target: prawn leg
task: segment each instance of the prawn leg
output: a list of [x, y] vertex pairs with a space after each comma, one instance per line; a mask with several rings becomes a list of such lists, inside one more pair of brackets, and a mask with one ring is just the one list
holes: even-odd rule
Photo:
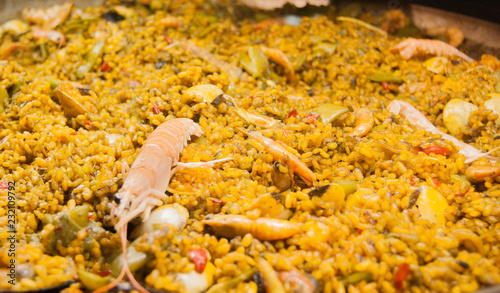
[[172, 174], [182, 169], [187, 168], [209, 167], [211, 167], [215, 164], [221, 162], [223, 162], [233, 160], [233, 158], [222, 158], [224, 159], [220, 159], [204, 162], [192, 162], [186, 163], [178, 162], [174, 165], [177, 166], [172, 170]]

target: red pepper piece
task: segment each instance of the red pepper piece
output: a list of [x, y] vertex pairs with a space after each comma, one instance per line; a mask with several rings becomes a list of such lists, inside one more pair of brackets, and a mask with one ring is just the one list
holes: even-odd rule
[[8, 189], [8, 182], [6, 181], [2, 181], [0, 184], [0, 189], [1, 189], [3, 190]]
[[88, 215], [88, 219], [91, 219], [93, 217], [93, 213], [91, 212], [89, 212]]
[[159, 114], [161, 111], [157, 102], [154, 102], [153, 105], [153, 111], [155, 114]]
[[173, 43], [173, 40], [168, 36], [166, 31], [164, 31], [163, 34], [165, 40], [169, 45]]
[[382, 87], [386, 90], [389, 90], [389, 83], [387, 82], [383, 82], [381, 83]]
[[401, 263], [403, 264], [400, 264], [395, 275], [394, 279], [394, 283], [397, 289], [399, 289], [399, 290], [403, 288], [403, 282], [407, 276], [410, 272], [410, 268], [409, 264], [405, 263]]
[[212, 201], [213, 203], [222, 204], [220, 205], [225, 205], [225, 204], [222, 200], [214, 198], [209, 198], [211, 202]]
[[110, 71], [111, 68], [110, 67], [108, 62], [104, 62], [101, 67], [101, 69], [100, 67], [101, 71], [107, 72]]
[[298, 115], [298, 111], [294, 109], [295, 110], [293, 110], [288, 114], [286, 118], [288, 119], [288, 118], [292, 117], [296, 117]]
[[110, 270], [103, 270], [105, 271], [101, 271], [99, 274], [99, 276], [104, 277], [111, 275], [112, 271]]
[[434, 153], [440, 155], [446, 156], [450, 151], [448, 148], [439, 146], [431, 146], [429, 147], [421, 150], [421, 151], [428, 155], [431, 153]]
[[412, 176], [410, 180], [410, 183], [413, 187], [417, 182], [418, 184], [419, 179], [415, 176]]
[[208, 258], [206, 250], [202, 248], [197, 248], [199, 249], [192, 249], [188, 251], [188, 256], [194, 263], [196, 272], [200, 273], [200, 275], [204, 271], [207, 261]]
[[306, 114], [304, 118], [310, 123], [314, 123], [319, 116], [319, 114], [315, 114], [310, 113]]
[[439, 181], [435, 178], [433, 179], [432, 180], [432, 181], [435, 186], [439, 186]]
[[77, 135], [79, 133], [77, 132], [73, 132], [69, 135]]

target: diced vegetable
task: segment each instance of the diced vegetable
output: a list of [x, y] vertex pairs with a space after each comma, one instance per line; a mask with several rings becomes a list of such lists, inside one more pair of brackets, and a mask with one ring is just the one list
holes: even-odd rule
[[478, 110], [477, 106], [473, 104], [460, 99], [451, 99], [446, 105], [443, 111], [443, 121], [445, 125], [448, 130], [452, 135], [456, 135], [467, 129], [470, 116], [472, 112]]
[[211, 32], [215, 30], [219, 27], [219, 25], [218, 23], [214, 23], [212, 24], [200, 31], [199, 35], [198, 33], [198, 38], [203, 38]]
[[308, 113], [304, 116], [304, 120], [308, 121], [307, 122], [312, 124], [313, 123], [321, 116], [318, 114]]
[[4, 112], [5, 110], [5, 102], [8, 100], [9, 96], [7, 91], [4, 87], [0, 87], [0, 114]]
[[88, 290], [93, 291], [98, 289], [107, 285], [113, 281], [113, 279], [109, 277], [104, 277], [85, 271], [86, 270], [79, 269], [77, 272], [80, 281]]
[[62, 212], [56, 215], [51, 217], [47, 216], [43, 221], [50, 223], [56, 227], [46, 238], [45, 248], [48, 253], [56, 253], [56, 245], [59, 240], [63, 246], [68, 246], [77, 236], [77, 232], [83, 228], [88, 224], [88, 220], [87, 215], [90, 207], [86, 206], [78, 206], [67, 212]]
[[399, 290], [403, 288], [403, 282], [410, 272], [410, 268], [409, 264], [405, 263], [403, 263], [399, 265], [395, 275], [394, 278], [394, 283], [397, 289]]
[[459, 182], [464, 182], [468, 185], [472, 185], [471, 184], [464, 175], [453, 174], [455, 175], [451, 175], [451, 181], [452, 183]]
[[448, 148], [440, 146], [436, 146], [434, 145], [432, 146], [431, 146], [421, 150], [423, 152], [428, 155], [432, 153], [445, 156], [451, 151]]
[[8, 92], [10, 97], [11, 97], [18, 92], [19, 92], [21, 87], [24, 83], [24, 78], [19, 78], [14, 84], [9, 87]]
[[333, 203], [338, 207], [342, 207], [345, 201], [345, 197], [346, 195], [344, 189], [341, 185], [334, 183], [326, 185], [319, 187], [318, 187], [309, 192], [309, 196], [313, 197], [314, 196], [319, 196], [321, 197], [323, 201]]
[[196, 249], [192, 249], [188, 251], [188, 257], [192, 260], [195, 265], [195, 271], [201, 274], [204, 270], [208, 260], [208, 255], [206, 250], [202, 248], [198, 248]]
[[341, 186], [344, 190], [344, 192], [346, 196], [351, 194], [355, 192], [357, 188], [357, 184], [358, 185], [364, 181], [356, 181], [342, 180], [338, 180], [333, 182]]
[[82, 65], [79, 66], [76, 72], [76, 76], [80, 79], [84, 77], [84, 75], [90, 71], [97, 61], [98, 58], [102, 55], [105, 43], [101, 41], [97, 43], [89, 53], [88, 52], [84, 58], [86, 62], [86, 64]]
[[371, 282], [373, 279], [372, 274], [367, 272], [357, 272], [351, 274], [342, 280], [344, 285], [349, 285], [356, 284], [362, 281]]
[[378, 74], [373, 74], [369, 76], [368, 77], [369, 80], [377, 82], [386, 82], [391, 83], [402, 84], [403, 82], [403, 80], [399, 77], [395, 75], [392, 73], [376, 73]]
[[443, 225], [447, 222], [444, 216], [445, 210], [449, 207], [447, 200], [438, 192], [434, 189], [430, 187], [426, 186], [422, 186], [414, 191], [410, 196], [410, 208], [415, 205], [420, 214], [421, 218], [422, 218], [432, 223]]
[[269, 63], [266, 57], [262, 51], [256, 46], [251, 46], [239, 55], [239, 61], [245, 70], [255, 77], [259, 77], [266, 76], [270, 75]]
[[294, 109], [293, 111], [292, 109], [291, 113], [290, 111], [286, 117], [286, 119], [290, 118], [291, 117], [296, 117], [298, 115], [298, 111]]
[[248, 269], [241, 274], [234, 278], [224, 282], [220, 283], [217, 284], [211, 287], [206, 293], [210, 293], [227, 292], [231, 289], [236, 287], [239, 284], [245, 281], [251, 277], [253, 275], [254, 275], [257, 270], [254, 268], [250, 269]]
[[321, 120], [325, 123], [330, 123], [343, 114], [349, 112], [348, 108], [330, 103], [324, 103], [314, 109], [313, 112], [318, 113], [320, 114]]

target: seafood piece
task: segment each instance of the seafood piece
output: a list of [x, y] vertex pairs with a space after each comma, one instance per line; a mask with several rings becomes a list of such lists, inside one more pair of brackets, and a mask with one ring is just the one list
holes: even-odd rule
[[186, 225], [189, 218], [189, 214], [186, 208], [176, 203], [175, 204], [162, 206], [158, 208], [153, 211], [148, 219], [139, 225], [132, 231], [130, 236], [133, 239], [157, 229], [162, 225], [168, 224], [172, 226], [177, 231], [182, 230]]
[[367, 108], [362, 107], [364, 108], [356, 108], [354, 112], [356, 119], [356, 125], [353, 130], [348, 134], [352, 136], [362, 137], [369, 133], [373, 127], [374, 123], [374, 120], [372, 112]]
[[340, 16], [336, 18], [336, 20], [341, 21], [345, 21], [357, 24], [369, 30], [370, 30], [374, 31], [384, 36], [387, 36], [387, 32], [376, 27], [372, 25], [358, 19], [350, 17], [344, 16]]
[[466, 157], [466, 163], [472, 162], [482, 157], [486, 157], [491, 160], [497, 160], [497, 158], [491, 156], [489, 154], [499, 149], [494, 149], [487, 153], [484, 153], [477, 149], [463, 142], [452, 136], [442, 132], [437, 129], [425, 116], [425, 115], [408, 103], [400, 100], [393, 100], [387, 107], [388, 111], [396, 115], [400, 114], [405, 118], [413, 125], [417, 127], [425, 130], [431, 133], [441, 135], [443, 139], [451, 141], [452, 143], [460, 149], [459, 153]]
[[471, 112], [479, 110], [477, 106], [471, 103], [465, 101], [461, 99], [451, 99], [446, 105], [443, 110], [443, 121], [445, 125], [448, 130], [452, 135], [456, 135], [466, 130], [468, 125]]
[[471, 166], [466, 169], [465, 174], [466, 178], [470, 181], [474, 183], [482, 182], [487, 178], [491, 178], [500, 176], [500, 167], [496, 166]]
[[284, 239], [288, 238], [296, 234], [300, 231], [300, 225], [284, 220], [269, 218], [264, 218], [251, 219], [242, 215], [231, 215], [220, 214], [216, 215], [209, 215], [201, 222], [212, 227], [215, 234], [222, 237], [233, 238], [237, 236], [243, 236], [248, 233], [249, 233], [256, 238], [265, 241], [270, 241]]
[[29, 22], [37, 24], [42, 25], [42, 29], [48, 31], [53, 29], [57, 26], [63, 23], [68, 17], [71, 11], [73, 4], [73, 0], [71, 0], [61, 5], [55, 5], [46, 9], [42, 8], [33, 8], [27, 7], [22, 11], [22, 15], [25, 20]]
[[184, 91], [184, 94], [189, 95], [193, 95], [203, 100], [204, 102], [209, 103], [215, 100], [216, 98], [224, 93], [220, 88], [215, 85], [209, 84], [202, 84], [194, 86], [193, 86], [188, 89]]
[[2, 37], [4, 33], [7, 33], [15, 35], [19, 35], [28, 31], [29, 29], [29, 25], [20, 20], [16, 19], [15, 19], [8, 21], [1, 25], [0, 28], [0, 37]]
[[261, 257], [257, 259], [256, 265], [265, 281], [264, 284], [265, 284], [266, 292], [275, 293], [286, 293], [282, 283], [280, 281], [278, 275], [271, 265], [270, 265], [268, 261]]
[[58, 99], [60, 104], [61, 105], [66, 116], [71, 117], [75, 117], [81, 114], [84, 114], [90, 112], [89, 106], [88, 108], [81, 104], [82, 97], [79, 91], [69, 82], [65, 82], [60, 84], [54, 91], [54, 93]]
[[442, 225], [446, 224], [446, 220], [444, 216], [445, 209], [449, 207], [447, 200], [438, 192], [434, 189], [430, 187], [426, 186], [422, 186], [414, 191], [410, 196], [409, 204], [409, 208], [416, 207], [420, 214], [421, 218], [429, 221], [429, 222], [438, 224]]
[[441, 74], [448, 73], [451, 71], [451, 62], [445, 57], [441, 57], [437, 56], [439, 57], [434, 57], [427, 60], [423, 63], [424, 65], [428, 70], [437, 74]]
[[180, 18], [172, 16], [168, 16], [159, 20], [159, 24], [163, 26], [165, 28], [176, 28], [182, 26], [183, 24], [182, 20]]
[[454, 47], [442, 41], [438, 40], [408, 38], [402, 41], [398, 44], [390, 48], [389, 51], [393, 53], [399, 52], [403, 59], [408, 60], [417, 53], [422, 55], [427, 54], [435, 55], [440, 56], [456, 56], [461, 58], [465, 60], [469, 63], [475, 61], [465, 54]]
[[329, 5], [329, 0], [275, 0], [271, 1], [267, 0], [239, 0], [244, 4], [250, 7], [265, 10], [272, 10], [278, 8], [282, 8], [285, 4], [290, 3], [299, 8], [306, 6], [307, 4], [311, 5], [320, 6], [325, 6]]
[[[138, 155], [130, 169], [122, 187], [115, 196], [115, 203], [111, 210], [111, 216], [115, 223], [115, 229], [120, 234], [123, 253], [123, 265], [120, 275], [110, 284], [95, 291], [93, 293], [105, 292], [116, 286], [126, 274], [133, 286], [142, 293], [147, 292], [135, 279], [128, 266], [127, 259], [127, 224], [137, 216], [141, 216], [144, 222], [148, 219], [153, 208], [162, 204], [167, 197], [165, 193], [172, 175], [179, 170], [183, 168], [206, 166], [211, 166], [214, 162], [193, 163], [178, 163], [180, 153], [186, 144], [190, 136], [194, 135], [199, 136], [203, 133], [199, 125], [189, 119], [183, 118], [177, 118], [163, 123], [152, 132], [140, 150]], [[125, 164], [121, 173], [125, 174]]]
[[59, 45], [59, 46], [63, 46], [66, 45], [66, 40], [65, 36], [61, 33], [57, 31], [53, 30], [44, 30], [39, 28], [35, 28], [33, 31], [33, 35], [35, 39], [37, 39], [42, 40], [47, 39]]
[[287, 157], [283, 157], [282, 159], [274, 162], [273, 167], [271, 171], [271, 178], [274, 186], [276, 186], [281, 192], [286, 190], [293, 186], [294, 181], [293, 180], [293, 171], [288, 167], [288, 162]]
[[280, 281], [284, 283], [284, 287], [290, 289], [286, 292], [299, 293], [315, 293], [316, 288], [311, 279], [302, 273], [294, 267], [289, 271], [283, 271], [278, 273], [278, 278], [279, 276]]
[[281, 122], [271, 117], [255, 113], [251, 113], [241, 108], [237, 107], [236, 107], [234, 108], [237, 114], [248, 123], [252, 124], [257, 125], [263, 128], [271, 128], [279, 124]]
[[464, 40], [464, 36], [462, 32], [458, 28], [450, 26], [440, 26], [438, 27], [430, 28], [425, 31], [428, 36], [433, 37], [438, 37], [442, 36], [446, 39], [447, 43], [454, 47], [458, 47], [463, 41]]
[[409, 22], [409, 20], [401, 9], [394, 9], [394, 10], [390, 10], [385, 13], [381, 16], [382, 22], [381, 20], [380, 28], [384, 31], [388, 32], [390, 34], [396, 33], [397, 32], [401, 29], [405, 27]]
[[299, 175], [304, 181], [310, 187], [316, 179], [316, 175], [302, 162], [300, 161], [298, 157], [288, 151], [285, 146], [282, 142], [278, 142], [271, 139], [263, 136], [260, 132], [252, 131], [248, 131], [239, 127], [238, 130], [251, 137], [262, 142], [266, 146], [266, 151], [272, 155], [274, 160], [277, 161], [285, 156], [289, 158], [288, 164], [295, 174]]
[[489, 94], [489, 95], [491, 98], [485, 102], [484, 101], [484, 106], [488, 109], [493, 111], [493, 113], [499, 116], [499, 117], [496, 121], [496, 124], [500, 126], [500, 93], [491, 93], [493, 94]]
[[2, 45], [0, 48], [0, 55], [2, 60], [4, 60], [8, 58], [16, 49], [20, 49], [24, 51], [28, 51], [28, 47], [24, 44], [19, 42], [15, 42], [7, 45]]
[[203, 292], [209, 288], [213, 283], [213, 277], [215, 273], [216, 269], [214, 265], [210, 262], [207, 262], [204, 270], [201, 274], [195, 270], [191, 271], [187, 273], [176, 273], [175, 277], [177, 281], [180, 281], [184, 286], [185, 292], [192, 293], [199, 293]]
[[292, 64], [286, 55], [281, 51], [277, 49], [265, 47], [266, 46], [262, 46], [260, 47], [263, 53], [270, 59], [280, 65], [285, 69], [286, 75], [288, 82], [289, 82], [293, 81], [295, 73], [294, 69]]
[[480, 254], [482, 255], [484, 254], [484, 250], [483, 243], [480, 237], [472, 231], [468, 229], [463, 228], [461, 229], [455, 229], [455, 230], [451, 232], [451, 235], [457, 239], [461, 245], [464, 245], [468, 250], [472, 251], [476, 251]]
[[245, 81], [248, 79], [248, 74], [244, 73], [242, 69], [224, 61], [218, 58], [206, 50], [196, 45], [190, 41], [183, 41], [182, 43], [185, 48], [193, 54], [201, 58], [217, 67], [221, 70], [240, 80]]

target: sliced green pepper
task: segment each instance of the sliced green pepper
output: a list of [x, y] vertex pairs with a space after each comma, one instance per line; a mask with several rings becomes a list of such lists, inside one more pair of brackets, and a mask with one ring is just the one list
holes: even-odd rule
[[369, 76], [368, 77], [369, 80], [377, 82], [388, 82], [393, 83], [400, 84], [404, 82], [401, 78], [397, 76], [392, 73], [386, 73], [388, 72], [384, 73], [381, 73], [373, 74]]
[[227, 292], [233, 288], [234, 288], [240, 283], [245, 281], [251, 277], [257, 270], [254, 268], [250, 268], [252, 269], [248, 269], [240, 275], [234, 278], [224, 282], [216, 284], [206, 291], [206, 293]]
[[364, 181], [356, 181], [342, 180], [338, 180], [333, 182], [341, 186], [344, 190], [346, 196], [351, 194], [355, 192], [357, 188], [357, 184], [358, 185]]
[[362, 281], [371, 282], [373, 279], [372, 274], [367, 272], [355, 272], [357, 273], [353, 273], [343, 279], [344, 286], [345, 285], [350, 285], [358, 283]]
[[4, 112], [5, 110], [5, 100], [8, 100], [9, 96], [9, 95], [7, 91], [4, 87], [0, 87], [0, 114]]
[[313, 110], [313, 112], [320, 114], [321, 120], [325, 123], [329, 123], [333, 121], [343, 114], [348, 112], [348, 108], [330, 103], [325, 103], [320, 105]]
[[239, 57], [239, 61], [245, 70], [251, 74], [255, 77], [270, 76], [269, 64], [268, 60], [262, 51], [256, 46], [253, 46], [248, 48], [245, 52], [240, 53]]
[[93, 291], [105, 286], [109, 284], [113, 281], [112, 278], [106, 277], [102, 277], [98, 275], [91, 273], [81, 269], [80, 268], [77, 272], [80, 281], [88, 290]]
[[96, 44], [90, 52], [86, 54], [84, 58], [86, 62], [86, 64], [82, 65], [79, 66], [76, 72], [76, 76], [80, 79], [84, 77], [85, 74], [89, 72], [92, 67], [94, 66], [97, 61], [97, 60], [102, 54], [104, 47], [105, 43], [101, 41]]

